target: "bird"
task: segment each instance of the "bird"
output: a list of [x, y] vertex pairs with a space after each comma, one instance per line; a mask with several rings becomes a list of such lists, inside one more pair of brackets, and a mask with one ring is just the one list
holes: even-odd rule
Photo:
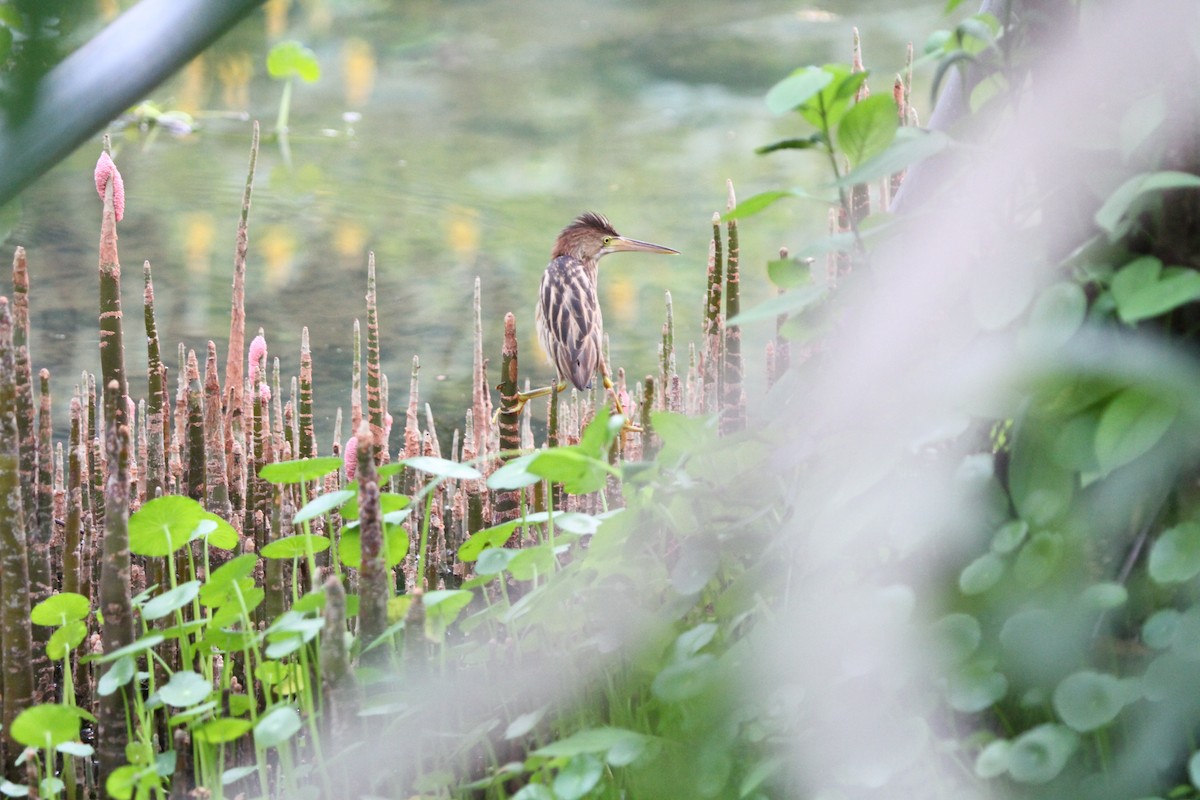
[[[603, 322], [598, 295], [598, 265], [601, 258], [615, 252], [641, 252], [663, 254], [679, 254], [676, 249], [620, 236], [606, 217], [596, 212], [586, 212], [576, 218], [559, 233], [553, 248], [550, 261], [541, 279], [535, 313], [535, 321], [539, 340], [557, 371], [556, 389], [563, 392], [569, 384], [581, 391], [590, 388], [596, 371], [600, 372], [605, 390], [613, 390], [613, 384], [602, 353]], [[556, 387], [551, 386], [519, 394], [517, 412], [529, 399], [550, 394]], [[617, 413], [625, 414], [615, 390], [613, 394]]]

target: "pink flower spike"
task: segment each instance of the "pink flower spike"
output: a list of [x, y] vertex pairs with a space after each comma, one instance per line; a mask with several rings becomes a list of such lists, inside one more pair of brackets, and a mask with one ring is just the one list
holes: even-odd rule
[[384, 432], [384, 439], [386, 440], [390, 439], [390, 435], [393, 424], [393, 416], [389, 413], [385, 413]]
[[271, 400], [272, 394], [270, 387], [266, 382], [259, 384], [259, 392], [262, 403], [266, 403]]
[[357, 463], [357, 436], [352, 436], [347, 441], [345, 445], [344, 460], [345, 471], [347, 480], [353, 480], [356, 473]]
[[117, 221], [122, 220], [125, 202], [123, 180], [110, 155], [106, 152], [102, 152], [96, 166], [94, 176], [97, 190], [100, 197], [103, 202], [107, 184], [110, 178], [113, 182], [113, 192], [115, 217]]
[[248, 353], [250, 385], [256, 384], [258, 377], [258, 372], [260, 364], [265, 365], [265, 360], [267, 353], [267, 347], [264, 336], [258, 335], [252, 341], [249, 347]]

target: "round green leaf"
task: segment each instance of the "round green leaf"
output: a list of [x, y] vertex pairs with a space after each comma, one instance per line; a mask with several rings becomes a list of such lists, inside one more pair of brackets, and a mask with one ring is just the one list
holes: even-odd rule
[[438, 477], [467, 480], [475, 480], [482, 479], [483, 475], [474, 467], [445, 459], [428, 456], [417, 456], [405, 459], [403, 463], [412, 468]]
[[213, 690], [211, 683], [202, 676], [197, 673], [189, 671], [181, 671], [173, 674], [166, 684], [161, 687], [158, 692], [161, 698], [166, 704], [176, 708], [183, 708], [195, 705], [207, 699]]
[[207, 513], [198, 502], [188, 497], [179, 495], [166, 495], [149, 500], [130, 516], [128, 526], [130, 552], [135, 555], [162, 557], [174, 552], [187, 544], [193, 532]]
[[963, 569], [959, 577], [959, 588], [966, 595], [980, 594], [992, 588], [1000, 579], [1003, 575], [1006, 563], [998, 556], [993, 553], [988, 553], [977, 558]]
[[1142, 627], [1142, 640], [1149, 647], [1156, 649], [1165, 649], [1171, 646], [1182, 615], [1178, 610], [1168, 608], [1156, 612], [1147, 619]]
[[1111, 582], [1101, 582], [1088, 587], [1082, 594], [1081, 599], [1086, 607], [1095, 610], [1108, 610], [1120, 607], [1128, 601], [1128, 590], [1119, 583]]
[[838, 125], [837, 140], [839, 146], [853, 167], [882, 152], [892, 141], [899, 124], [896, 102], [890, 94], [877, 94], [868, 97], [850, 107]]
[[475, 573], [480, 576], [497, 574], [505, 570], [513, 559], [520, 551], [497, 547], [492, 547], [483, 551], [476, 560]]
[[240, 543], [238, 534], [231, 524], [216, 514], [209, 512], [205, 512], [200, 524], [191, 536], [191, 540], [205, 540], [209, 546], [224, 550], [235, 550]]
[[252, 728], [249, 720], [234, 718], [217, 718], [204, 723], [193, 731], [194, 737], [199, 741], [209, 744], [222, 744], [234, 741], [246, 733]]
[[1026, 521], [1019, 519], [1010, 521], [999, 528], [992, 537], [991, 548], [992, 552], [999, 554], [1007, 554], [1013, 551], [1023, 542], [1029, 531], [1029, 526]]
[[94, 717], [75, 706], [60, 704], [42, 704], [25, 709], [17, 715], [7, 733], [12, 739], [25, 746], [39, 749], [56, 747], [60, 744], [79, 740], [82, 720], [87, 719], [94, 722]]
[[253, 764], [240, 767], [231, 768], [224, 771], [221, 776], [221, 782], [223, 786], [228, 786], [257, 772], [258, 766]]
[[293, 524], [298, 524], [323, 515], [336, 508], [340, 507], [355, 496], [356, 492], [349, 490], [339, 490], [317, 496], [298, 511], [293, 519]]
[[527, 468], [537, 454], [530, 453], [509, 461], [493, 472], [487, 479], [487, 486], [492, 489], [500, 491], [509, 490], [517, 490], [537, 483], [542, 480], [541, 476], [529, 472]]
[[1032, 784], [1044, 784], [1058, 776], [1078, 745], [1078, 736], [1068, 728], [1062, 725], [1047, 723], [1027, 731], [1013, 741], [1008, 754], [1009, 774], [1018, 782]]
[[111, 667], [102, 675], [97, 684], [97, 693], [102, 696], [109, 696], [133, 680], [136, 670], [135, 660], [130, 656], [126, 655], [115, 660]]
[[555, 796], [550, 789], [541, 784], [531, 783], [521, 788], [517, 793], [512, 796], [512, 800], [555, 800]]
[[991, 665], [983, 662], [973, 662], [959, 667], [949, 677], [947, 688], [947, 701], [953, 709], [966, 713], [975, 713], [988, 708], [1004, 697], [1008, 690], [1008, 680], [1002, 673], [995, 671]]
[[46, 651], [49, 658], [56, 661], [63, 659], [71, 651], [78, 647], [86, 637], [88, 632], [87, 624], [81, 620], [76, 620], [67, 623], [54, 631], [47, 643]]
[[986, 779], [996, 778], [1008, 771], [1008, 757], [1012, 742], [1000, 738], [988, 744], [977, 756], [974, 767], [974, 771], [978, 777]]
[[958, 664], [967, 660], [978, 648], [982, 638], [981, 626], [975, 618], [965, 613], [954, 613], [946, 616], [936, 622], [933, 627], [933, 637], [943, 658], [950, 664]]
[[1085, 670], [1072, 674], [1059, 683], [1054, 692], [1053, 705], [1057, 714], [1072, 729], [1079, 732], [1087, 732], [1101, 727], [1114, 720], [1124, 706], [1125, 694], [1118, 678], [1111, 675]]
[[[394, 567], [401, 562], [408, 553], [409, 543], [409, 532], [400, 524], [384, 524], [384, 535], [386, 550], [386, 561], [388, 568]], [[361, 569], [361, 540], [359, 527], [344, 528], [339, 536], [338, 555], [343, 565], [353, 569]]]
[[331, 543], [329, 537], [319, 534], [296, 534], [275, 540], [262, 547], [260, 552], [263, 557], [273, 559], [289, 559], [305, 557], [310, 546], [313, 553], [323, 552], [329, 548]]
[[[294, 76], [299, 77], [306, 82], [315, 82], [320, 76], [320, 66], [314, 52], [297, 41], [288, 40], [277, 44], [269, 51], [267, 61], [268, 72], [273, 78], [282, 79]], [[271, 482], [284, 483], [298, 482], [293, 480], [279, 480], [261, 475]], [[308, 459], [308, 461], [331, 460], [338, 462], [334, 469], [341, 465], [341, 459]], [[310, 476], [299, 480], [311, 480]], [[302, 462], [285, 462], [291, 464]], [[325, 473], [313, 476], [320, 477]]]
[[561, 800], [578, 800], [586, 795], [598, 784], [603, 773], [603, 766], [599, 759], [590, 754], [583, 754], [570, 759], [554, 778], [553, 785], [554, 795]]
[[87, 598], [79, 594], [67, 592], [63, 592], [50, 596], [32, 608], [30, 618], [33, 623], [45, 626], [60, 626], [72, 621], [85, 619], [91, 611]]
[[515, 578], [522, 581], [531, 580], [539, 576], [547, 576], [554, 571], [556, 563], [555, 554], [547, 544], [519, 549], [507, 566], [508, 572]]
[[1150, 550], [1148, 568], [1151, 579], [1160, 584], [1170, 584], [1188, 581], [1200, 573], [1200, 523], [1187, 522], [1162, 532]]
[[695, 696], [706, 690], [712, 683], [715, 678], [717, 664], [714, 655], [702, 653], [691, 658], [670, 664], [661, 670], [652, 682], [651, 691], [658, 698], [667, 702], [678, 702]]
[[154, 620], [164, 617], [189, 604], [196, 598], [200, 591], [201, 585], [200, 581], [193, 580], [179, 585], [175, 588], [162, 593], [149, 601], [142, 607], [141, 613], [144, 620]]
[[213, 571], [199, 592], [198, 597], [202, 604], [209, 607], [216, 607], [224, 604], [230, 595], [234, 584], [249, 577], [253, 572], [258, 560], [258, 555], [253, 553], [246, 553], [233, 558]]
[[298, 713], [293, 707], [285, 705], [276, 707], [262, 716], [254, 727], [254, 737], [257, 745], [264, 748], [277, 747], [286, 742], [300, 730], [301, 724], [301, 719]]
[[485, 549], [499, 547], [505, 543], [519, 524], [519, 520], [515, 520], [492, 527], [480, 530], [470, 536], [458, 550], [458, 557], [461, 561], [468, 562], [476, 560]]
[[[321, 457], [280, 462], [264, 465], [259, 471], [259, 476], [268, 482], [280, 484], [295, 484], [318, 479], [339, 469], [342, 465], [342, 459], [338, 457]], [[297, 44], [285, 42], [273, 49], [272, 54], [281, 47], [288, 44]]]
[[1014, 577], [1019, 584], [1028, 588], [1034, 588], [1043, 584], [1052, 576], [1062, 560], [1065, 547], [1061, 533], [1041, 532], [1036, 535], [1020, 549], [1014, 565]]

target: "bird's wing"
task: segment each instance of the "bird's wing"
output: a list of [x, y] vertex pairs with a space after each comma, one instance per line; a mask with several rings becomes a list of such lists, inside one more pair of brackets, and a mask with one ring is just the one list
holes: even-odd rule
[[594, 286], [594, 280], [581, 262], [568, 256], [559, 256], [550, 263], [543, 277], [539, 301], [542, 343], [554, 362], [561, 378], [568, 379], [579, 391], [588, 388], [598, 366], [602, 336], [602, 321]]

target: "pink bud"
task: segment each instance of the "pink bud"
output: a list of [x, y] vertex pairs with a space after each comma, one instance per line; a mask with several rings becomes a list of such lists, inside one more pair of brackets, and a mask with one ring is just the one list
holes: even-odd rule
[[259, 385], [259, 396], [264, 404], [270, 401], [272, 397], [272, 393], [269, 385], [264, 382]]
[[112, 159], [107, 152], [102, 152], [96, 166], [94, 176], [97, 190], [102, 200], [104, 199], [106, 187], [109, 180], [113, 181], [113, 198], [115, 217], [119, 222], [123, 217], [125, 201], [123, 180]]
[[260, 334], [253, 339], [249, 347], [248, 354], [250, 383], [253, 385], [257, 382], [260, 364], [265, 365], [265, 360], [267, 353], [267, 347], [264, 336]]
[[347, 480], [352, 480], [356, 474], [357, 462], [357, 436], [352, 436], [347, 441], [345, 445], [344, 460], [345, 471]]
[[385, 413], [384, 432], [384, 437], [385, 441], [389, 439], [393, 423], [393, 416], [389, 413]]

